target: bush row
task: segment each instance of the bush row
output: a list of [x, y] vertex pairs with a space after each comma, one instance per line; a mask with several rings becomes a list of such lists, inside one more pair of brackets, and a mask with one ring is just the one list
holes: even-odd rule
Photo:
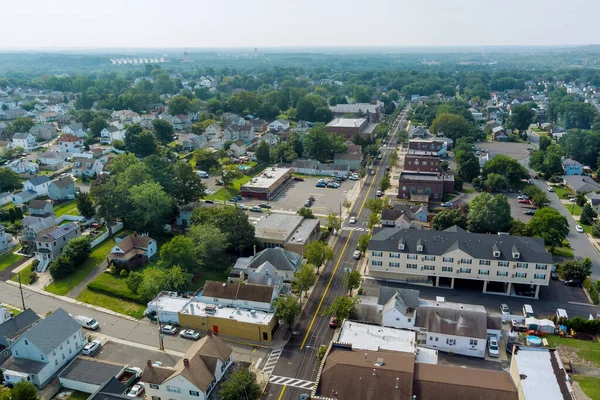
[[119, 288], [111, 286], [106, 286], [94, 281], [87, 285], [87, 288], [92, 291], [95, 292], [124, 300], [134, 302], [143, 305], [147, 304], [140, 296], [132, 293], [128, 290], [123, 290]]
[[596, 304], [600, 303], [600, 299], [599, 294], [596, 287], [593, 283], [589, 278], [590, 277], [586, 277], [583, 283], [584, 288], [587, 290], [593, 303]]

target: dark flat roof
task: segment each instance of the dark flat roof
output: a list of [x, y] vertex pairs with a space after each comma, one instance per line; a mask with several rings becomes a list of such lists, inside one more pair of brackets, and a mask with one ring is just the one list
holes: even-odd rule
[[58, 377], [61, 378], [96, 385], [101, 385], [108, 381], [109, 379], [117, 376], [125, 366], [123, 365], [102, 361], [80, 356], [73, 361]]

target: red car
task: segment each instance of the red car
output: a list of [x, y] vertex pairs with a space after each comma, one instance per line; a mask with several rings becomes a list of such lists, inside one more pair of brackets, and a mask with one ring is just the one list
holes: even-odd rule
[[531, 201], [528, 199], [521, 199], [517, 201], [519, 202], [517, 203], [524, 204], [531, 204]]

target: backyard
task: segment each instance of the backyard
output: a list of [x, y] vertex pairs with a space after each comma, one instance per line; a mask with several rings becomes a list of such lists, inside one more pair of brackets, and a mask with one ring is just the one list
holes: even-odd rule
[[54, 208], [55, 213], [57, 218], [65, 214], [76, 216], [80, 215], [79, 214], [79, 210], [77, 208], [76, 202], [77, 201], [73, 200], [72, 201], [64, 202], [57, 205]]
[[573, 380], [577, 381], [583, 391], [589, 398], [594, 399], [600, 399], [600, 378], [595, 377], [591, 377], [575, 374], [577, 375], [573, 375]]
[[20, 246], [13, 248], [10, 252], [0, 257], [0, 271], [4, 270], [23, 258], [23, 256], [19, 255], [13, 253], [19, 250]]

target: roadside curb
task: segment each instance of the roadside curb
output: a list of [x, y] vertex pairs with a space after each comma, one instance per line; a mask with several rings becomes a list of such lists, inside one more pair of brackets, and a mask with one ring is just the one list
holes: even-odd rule
[[[124, 314], [118, 313], [108, 309], [92, 305], [64, 296], [57, 295], [52, 293], [37, 289], [32, 288], [25, 285], [22, 286], [26, 289], [39, 294], [50, 297], [77, 305], [86, 307], [101, 312], [118, 317], [126, 319], [133, 322], [138, 322], [142, 321], [132, 317]], [[19, 283], [10, 280], [5, 282], [11, 286], [19, 287]]]

